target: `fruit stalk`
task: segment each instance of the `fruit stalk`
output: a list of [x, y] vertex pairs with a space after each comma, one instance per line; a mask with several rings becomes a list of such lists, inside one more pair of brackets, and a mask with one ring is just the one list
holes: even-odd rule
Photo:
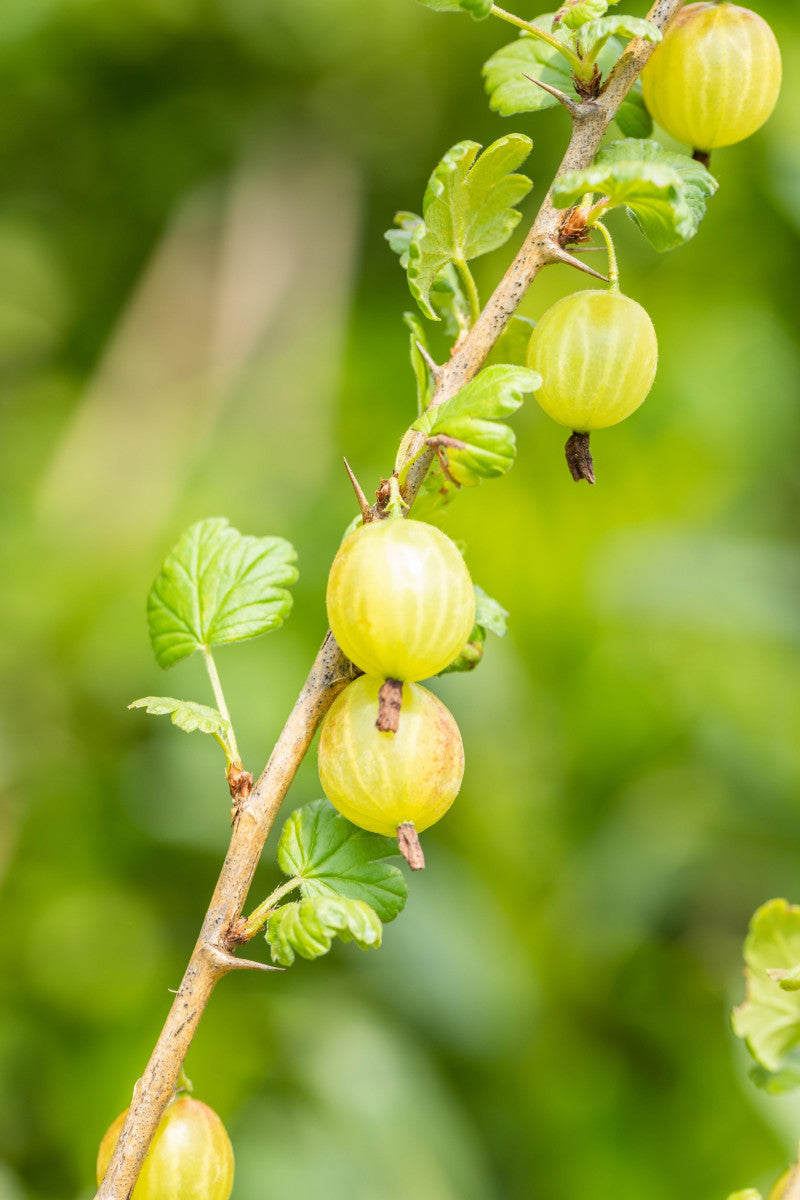
[[[352, 677], [350, 665], [329, 631], [288, 720], [256, 785], [237, 811], [228, 852], [191, 959], [144, 1074], [136, 1084], [129, 1114], [95, 1200], [129, 1200], [151, 1141], [174, 1090], [188, 1049], [216, 982], [231, 969], [244, 964], [231, 953], [238, 942], [235, 932], [262, 849], [287, 791], [325, 713]], [[559, 236], [569, 214], [555, 209], [549, 190], [525, 242], [472, 328], [441, 372], [430, 407], [438, 407], [474, 378], [539, 271], [549, 263], [566, 262], [582, 270], [586, 267], [563, 248]], [[596, 99], [569, 106], [573, 124], [569, 145], [556, 176], [589, 166], [612, 119], [654, 49], [651, 43], [634, 38]], [[407, 474], [403, 490], [406, 503], [411, 505], [437, 451], [424, 445], [425, 434], [416, 434], [406, 442], [406, 463], [418, 456]], [[683, 0], [656, 0], [647, 17], [664, 31], [680, 9]]]

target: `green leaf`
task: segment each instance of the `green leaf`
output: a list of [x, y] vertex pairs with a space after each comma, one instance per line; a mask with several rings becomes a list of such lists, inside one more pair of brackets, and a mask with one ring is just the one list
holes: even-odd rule
[[423, 4], [436, 12], [463, 12], [468, 13], [476, 20], [481, 20], [489, 15], [492, 5], [492, 0], [419, 0]]
[[[470, 322], [469, 304], [456, 269], [449, 262], [435, 278], [431, 291], [431, 303], [439, 317], [443, 320], [446, 334], [455, 338], [461, 331], [469, 328]], [[408, 268], [410, 243], [415, 230], [424, 224], [422, 218], [412, 213], [401, 211], [394, 216], [398, 228], [389, 229], [384, 236], [400, 259], [400, 264], [404, 269]], [[405, 318], [408, 325], [410, 315]], [[417, 321], [417, 328], [422, 328]]]
[[297, 579], [296, 552], [289, 542], [279, 537], [256, 538], [240, 534], [223, 518], [208, 518], [190, 527], [169, 553], [149, 594], [147, 610], [151, 641], [158, 664], [165, 669], [201, 648], [241, 641], [280, 627], [290, 612], [293, 598], [284, 587]]
[[393, 251], [399, 256], [400, 264], [404, 269], [408, 267], [408, 254], [411, 241], [416, 228], [424, 223], [422, 217], [416, 214], [405, 211], [398, 211], [394, 218], [395, 226], [386, 231], [384, 236]]
[[616, 124], [626, 138], [644, 139], [650, 137], [653, 131], [653, 121], [644, 101], [641, 83], [638, 79], [622, 101], [615, 117]]
[[409, 247], [408, 276], [410, 290], [429, 319], [439, 320], [439, 316], [431, 302], [431, 291], [445, 267], [458, 262], [464, 263], [503, 245], [519, 222], [521, 215], [513, 206], [526, 196], [532, 185], [527, 177], [513, 173], [528, 155], [532, 144], [529, 138], [519, 134], [510, 134], [494, 142], [477, 158], [480, 147], [476, 142], [464, 141], [451, 148], [436, 167], [429, 180], [423, 203], [423, 224], [415, 228]]
[[424, 414], [413, 426], [431, 438], [440, 438], [438, 446], [447, 463], [447, 470], [454, 480], [463, 486], [474, 486], [484, 478], [497, 477], [507, 472], [513, 464], [516, 453], [516, 442], [513, 430], [498, 420], [518, 410], [525, 393], [535, 391], [541, 384], [541, 378], [536, 372], [520, 367], [497, 365], [483, 369], [475, 379], [442, 405]]
[[509, 614], [500, 604], [477, 585], [474, 585], [476, 601], [476, 609], [475, 624], [486, 631], [493, 633], [497, 636], [502, 637], [507, 633], [507, 621]]
[[[523, 32], [518, 39], [497, 51], [485, 64], [483, 70], [485, 85], [492, 109], [504, 116], [527, 112], [535, 112], [558, 105], [559, 101], [527, 78], [529, 76], [558, 89], [574, 100], [580, 99], [575, 87], [570, 65], [560, 53], [545, 43]], [[602, 48], [597, 60], [598, 68], [604, 76], [611, 70], [622, 49], [618, 42], [611, 40]], [[533, 19], [532, 23], [546, 31], [551, 30], [552, 18], [546, 14]], [[556, 29], [554, 34], [568, 46], [573, 39], [567, 30]]]
[[486, 635], [489, 630], [499, 636], [504, 636], [507, 628], [507, 611], [481, 588], [473, 584], [476, 598], [476, 613], [475, 624], [466, 645], [457, 658], [438, 674], [471, 672], [482, 660]]
[[571, 28], [576, 29], [595, 19], [604, 16], [610, 4], [617, 4], [620, 0], [567, 0], [556, 12], [554, 19], [554, 25], [562, 24]]
[[776, 969], [792, 971], [800, 961], [800, 907], [788, 904], [783, 898], [765, 903], [754, 915], [744, 947], [746, 987], [746, 1000], [731, 1014], [734, 1033], [745, 1040], [749, 1050], [758, 1063], [771, 1072], [800, 1069], [800, 993], [783, 989], [769, 974]]
[[377, 914], [364, 902], [339, 896], [318, 895], [279, 906], [269, 917], [265, 936], [270, 945], [272, 960], [284, 966], [292, 966], [296, 953], [310, 960], [328, 952], [335, 936], [346, 942], [353, 940], [361, 949], [376, 948], [381, 944], [382, 926]]
[[398, 856], [397, 840], [361, 830], [340, 815], [327, 800], [320, 799], [298, 809], [288, 819], [283, 828], [277, 852], [278, 864], [285, 874], [301, 879], [301, 893], [304, 897], [339, 896], [366, 902], [384, 923], [393, 920], [404, 907], [408, 892], [406, 881], [401, 870], [383, 860]]
[[619, 15], [613, 15], [590, 21], [582, 25], [578, 34], [579, 53], [589, 61], [594, 61], [602, 48], [611, 37], [628, 40], [637, 37], [652, 43], [659, 43], [662, 39], [662, 33], [655, 23], [644, 18]]
[[444, 510], [452, 503], [460, 489], [453, 481], [446, 479], [437, 460], [425, 476], [419, 493], [414, 503], [413, 512], [414, 518], [441, 527]]
[[717, 184], [705, 167], [686, 156], [665, 151], [657, 142], [641, 139], [627, 139], [610, 143], [599, 152], [593, 165], [585, 170], [570, 172], [560, 177], [553, 189], [553, 199], [557, 207], [564, 208], [576, 203], [588, 192], [607, 196], [604, 210], [624, 205], [656, 249], [662, 251], [678, 246], [693, 237], [705, 212], [707, 198], [716, 192]]
[[231, 724], [218, 710], [201, 704], [167, 697], [156, 697], [150, 696], [136, 700], [128, 705], [129, 709], [144, 708], [147, 713], [157, 715], [171, 715], [172, 724], [187, 732], [199, 731], [214, 735], [225, 747], [231, 731]]
[[529, 342], [536, 322], [529, 318], [517, 315], [511, 317], [503, 332], [493, 345], [487, 360], [487, 365], [510, 365], [523, 367], [527, 365]]

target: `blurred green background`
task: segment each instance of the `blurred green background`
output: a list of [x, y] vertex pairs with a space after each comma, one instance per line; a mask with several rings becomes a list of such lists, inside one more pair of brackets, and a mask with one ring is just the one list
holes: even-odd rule
[[[369, 491], [387, 471], [415, 405], [401, 313], [411, 302], [383, 234], [397, 208], [416, 208], [438, 156], [462, 137], [487, 142], [513, 127], [532, 134], [530, 220], [567, 139], [562, 111], [505, 122], [486, 109], [479, 66], [511, 31], [388, 0], [5, 0], [0, 11], [0, 797], [2, 912], [0, 994], [0, 1200], [90, 1198], [97, 1141], [128, 1099], [178, 984], [227, 843], [229, 806], [216, 744], [125, 707], [152, 692], [212, 700], [199, 662], [162, 676], [148, 650], [143, 601], [163, 555], [190, 521], [223, 514], [246, 533], [286, 535], [301, 555], [294, 617], [281, 633], [217, 655], [247, 765], [261, 767], [323, 635], [325, 573], [354, 505], [340, 462], [345, 452]], [[429, 866], [378, 953], [344, 947], [280, 976], [226, 979], [215, 994], [186, 1067], [199, 1095], [223, 1115], [237, 1150], [236, 1200], [555, 1200], [575, 1196], [620, 1200], [720, 1200], [741, 1186], [770, 1186], [800, 1135], [800, 1100], [764, 1098], [748, 1081], [746, 1056], [728, 1031], [728, 1009], [742, 997], [741, 944], [752, 909], [774, 894], [800, 901], [800, 667], [798, 240], [800, 233], [800, 14], [795, 3], [759, 2], [780, 38], [787, 72], [779, 107], [765, 131], [713, 160], [721, 186], [697, 239], [660, 258], [615, 214], [624, 290], [648, 306], [658, 330], [662, 358], [653, 394], [635, 418], [594, 438], [598, 486], [573, 485], [561, 457], [565, 434], [529, 402], [516, 420], [520, 458], [511, 476], [458, 498], [447, 530], [466, 541], [473, 577], [512, 612], [508, 638], [492, 642], [479, 672], [436, 685], [462, 725], [469, 764], [460, 801], [426, 839]], [[532, 318], [584, 280], [560, 266], [539, 278], [522, 310]], [[293, 787], [287, 808], [320, 794], [312, 754]], [[508, 260], [506, 250], [475, 264], [485, 296]], [[254, 902], [276, 878], [268, 852]]]

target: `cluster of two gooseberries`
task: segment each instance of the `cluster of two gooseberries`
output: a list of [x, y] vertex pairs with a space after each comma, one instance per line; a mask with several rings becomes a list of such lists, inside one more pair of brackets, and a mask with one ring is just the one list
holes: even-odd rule
[[319, 746], [319, 773], [326, 796], [345, 817], [368, 831], [400, 838], [400, 846], [413, 868], [424, 864], [416, 835], [436, 822], [452, 804], [460, 787], [465, 761], [458, 726], [446, 706], [417, 682], [437, 674], [455, 659], [467, 642], [475, 621], [475, 591], [460, 552], [447, 536], [431, 525], [394, 515], [359, 528], [346, 537], [331, 567], [326, 596], [330, 627], [344, 653], [364, 674], [346, 687], [331, 708], [322, 727]]
[[[758, 15], [733, 3], [692, 3], [683, 8], [642, 71], [644, 98], [655, 121], [671, 136], [694, 151], [694, 157], [707, 163], [711, 151], [744, 140], [764, 124], [775, 106], [781, 82], [781, 60], [778, 44], [768, 24]], [[544, 382], [535, 396], [544, 411], [560, 424], [572, 429], [578, 438], [621, 421], [638, 408], [648, 394], [654, 380], [658, 354], [657, 339], [650, 317], [642, 306], [612, 287], [611, 291], [583, 290], [566, 297], [547, 310], [532, 334], [528, 354], [529, 365], [540, 373]], [[578, 470], [574, 477], [591, 478]]]

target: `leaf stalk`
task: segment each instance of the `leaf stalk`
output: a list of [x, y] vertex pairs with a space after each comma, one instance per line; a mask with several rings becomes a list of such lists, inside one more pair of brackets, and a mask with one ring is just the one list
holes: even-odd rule
[[583, 62], [581, 58], [558, 38], [527, 21], [493, 4], [489, 14], [499, 18], [523, 30], [532, 36], [548, 44], [551, 48], [564, 57], [576, 74], [580, 74], [583, 67]]

